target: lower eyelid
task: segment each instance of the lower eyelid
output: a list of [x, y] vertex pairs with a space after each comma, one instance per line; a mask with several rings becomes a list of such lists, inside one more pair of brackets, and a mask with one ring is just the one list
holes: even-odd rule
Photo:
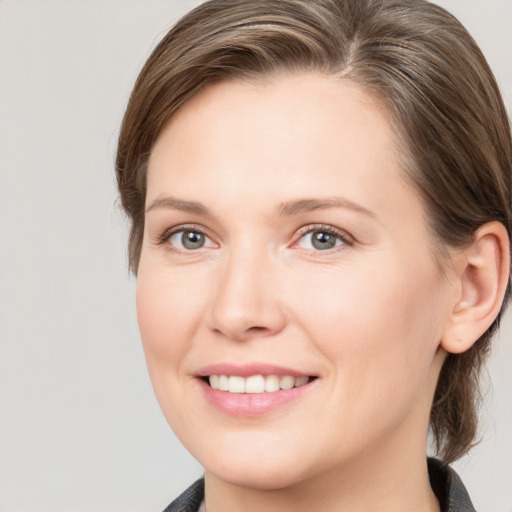
[[[189, 229], [181, 229], [183, 230], [178, 230], [171, 233], [167, 240], [170, 244], [172, 239], [176, 237], [181, 240], [182, 239], [184, 234], [187, 233], [192, 233], [203, 236], [204, 245], [197, 249], [198, 250], [207, 246], [212, 242], [210, 238], [210, 237], [201, 231]], [[189, 249], [187, 250], [191, 250], [193, 249]]]
[[[309, 234], [310, 235], [316, 232], [324, 232], [334, 236], [338, 239], [341, 243], [332, 248], [331, 250], [342, 245], [350, 246], [354, 244], [354, 240], [351, 236], [344, 232], [336, 229], [330, 226], [320, 225], [312, 225], [304, 228], [298, 235], [295, 242], [294, 241], [293, 246], [297, 246], [302, 238]], [[316, 249], [313, 249], [317, 252], [322, 252]], [[324, 252], [328, 252], [328, 250], [324, 251]]]
[[[342, 238], [337, 235], [335, 235], [337, 239], [335, 245], [332, 247], [324, 250], [313, 247], [313, 243], [311, 239], [307, 242], [310, 247], [307, 247], [304, 249], [316, 252], [324, 252], [326, 253], [333, 250], [337, 249], [346, 245], [349, 245]], [[297, 243], [298, 245], [300, 241], [303, 238], [307, 235], [311, 235], [308, 232], [306, 235], [302, 235]]]

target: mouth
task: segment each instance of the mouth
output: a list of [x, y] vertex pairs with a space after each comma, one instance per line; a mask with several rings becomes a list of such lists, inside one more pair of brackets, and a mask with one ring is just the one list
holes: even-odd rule
[[317, 386], [320, 376], [310, 375], [300, 370], [256, 362], [243, 365], [226, 363], [213, 364], [202, 368], [195, 375], [206, 400], [222, 413], [235, 417], [256, 418], [261, 417], [298, 400], [302, 397], [310, 395]]
[[256, 374], [245, 377], [237, 375], [213, 374], [202, 378], [212, 389], [235, 394], [250, 394], [273, 393], [284, 390], [288, 390], [304, 386], [316, 378], [313, 376], [274, 375], [276, 374], [266, 375]]

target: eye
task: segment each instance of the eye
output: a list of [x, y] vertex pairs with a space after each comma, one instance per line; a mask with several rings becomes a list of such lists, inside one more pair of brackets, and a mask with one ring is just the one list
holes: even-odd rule
[[192, 251], [204, 248], [212, 247], [216, 247], [216, 244], [206, 235], [202, 232], [196, 229], [180, 229], [165, 235], [165, 239], [175, 250], [184, 252], [187, 251]]
[[326, 251], [346, 245], [352, 245], [352, 241], [346, 234], [331, 227], [318, 227], [311, 228], [300, 237], [295, 246], [308, 250], [319, 251]]

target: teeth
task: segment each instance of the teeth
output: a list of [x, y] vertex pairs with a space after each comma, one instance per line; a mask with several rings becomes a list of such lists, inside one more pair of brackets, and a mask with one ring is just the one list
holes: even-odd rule
[[209, 379], [210, 386], [214, 389], [219, 389], [219, 376], [217, 375], [212, 375]]
[[[263, 393], [265, 390], [265, 378], [259, 374], [254, 376], [248, 377], [245, 381], [245, 386], [244, 391], [247, 393]], [[232, 392], [231, 390], [230, 388], [230, 392]]]
[[309, 377], [305, 376], [298, 377], [269, 375], [269, 376], [256, 375], [250, 376], [246, 378], [238, 376], [214, 375], [209, 376], [209, 383], [212, 388], [233, 393], [254, 393], [273, 392], [281, 390], [287, 390], [307, 384], [309, 381]]
[[294, 387], [298, 387], [303, 385], [307, 383], [309, 379], [307, 376], [302, 376], [304, 377], [295, 378]]
[[274, 375], [270, 375], [272, 376], [267, 376], [265, 379], [265, 392], [274, 392], [279, 390], [280, 389], [279, 382], [279, 377], [278, 377]]
[[223, 391], [227, 391], [229, 390], [228, 377], [224, 375], [220, 375], [222, 376], [219, 376], [218, 385], [218, 389]]
[[244, 393], [245, 391], [245, 380], [243, 377], [235, 376], [230, 376], [228, 379], [228, 391], [231, 393]]
[[291, 376], [284, 376], [280, 378], [280, 388], [286, 390], [293, 388], [295, 383], [295, 378]]

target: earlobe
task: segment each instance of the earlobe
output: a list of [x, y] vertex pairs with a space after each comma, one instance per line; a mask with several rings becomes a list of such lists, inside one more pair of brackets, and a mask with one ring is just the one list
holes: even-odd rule
[[449, 315], [449, 319], [441, 343], [442, 348], [451, 353], [461, 353], [469, 349], [492, 324], [500, 311], [509, 279], [510, 267], [510, 241], [505, 227], [500, 222], [490, 222], [480, 227], [475, 233], [472, 243], [458, 255], [458, 278], [460, 282], [460, 293]]

